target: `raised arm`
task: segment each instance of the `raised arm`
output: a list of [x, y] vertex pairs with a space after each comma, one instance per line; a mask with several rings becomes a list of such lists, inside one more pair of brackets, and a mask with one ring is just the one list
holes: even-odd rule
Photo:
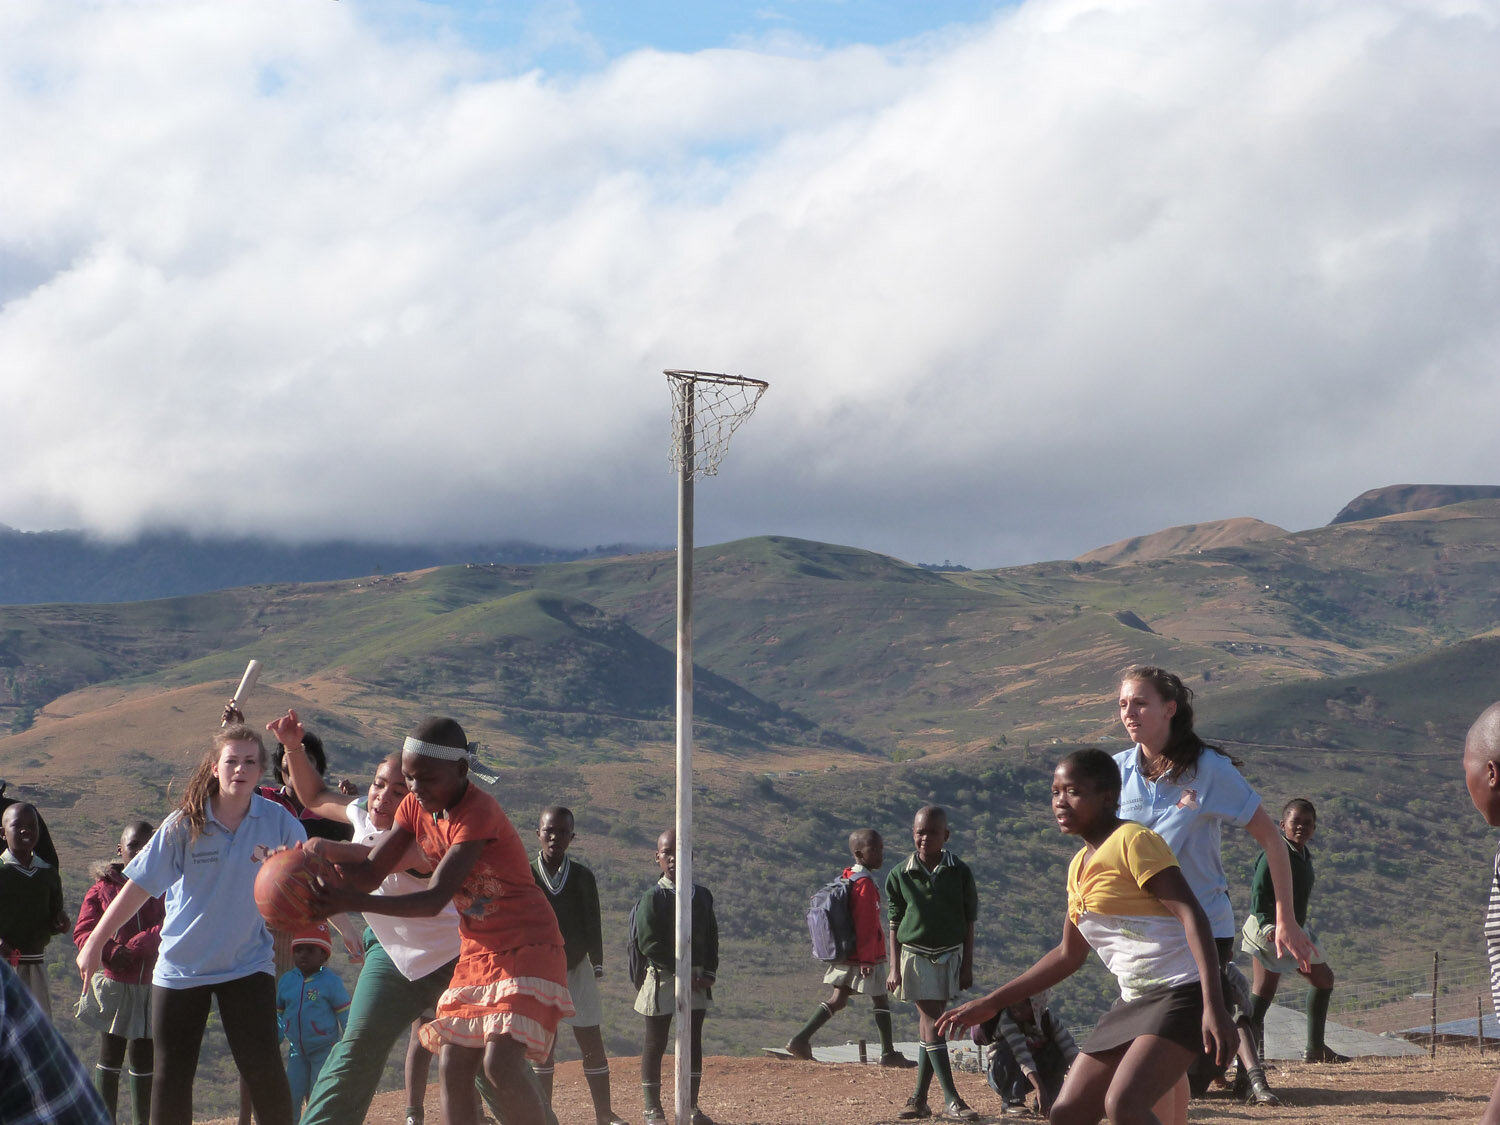
[[294, 710], [289, 710], [287, 714], [267, 724], [267, 728], [286, 750], [284, 761], [294, 793], [305, 809], [317, 816], [344, 823], [350, 823], [347, 807], [355, 798], [328, 787], [319, 775], [305, 751], [303, 744], [304, 727]]
[[1042, 957], [1029, 969], [987, 995], [944, 1012], [935, 1023], [940, 1035], [948, 1037], [986, 1021], [1007, 1007], [1054, 985], [1076, 972], [1088, 958], [1089, 946], [1070, 918], [1066, 922], [1061, 942]]
[[1312, 957], [1317, 953], [1316, 948], [1296, 920], [1292, 876], [1285, 843], [1279, 829], [1261, 805], [1246, 826], [1246, 831], [1262, 846], [1267, 862], [1276, 899], [1276, 918], [1275, 943], [1278, 955], [1295, 957], [1301, 971], [1310, 971]]

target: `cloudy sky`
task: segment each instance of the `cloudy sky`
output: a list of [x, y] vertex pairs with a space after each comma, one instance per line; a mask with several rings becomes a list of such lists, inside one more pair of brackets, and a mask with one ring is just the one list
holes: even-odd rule
[[1254, 3], [1165, 4], [1144, 0], [1028, 0], [1019, 4], [768, 0], [767, 4], [366, 0], [5, 0], [0, 12], [0, 521], [27, 530], [82, 526], [111, 536], [155, 526], [282, 536], [519, 537], [563, 545], [672, 541], [676, 516], [664, 367], [740, 372], [772, 383], [756, 414], [736, 435], [720, 475], [698, 486], [698, 541], [788, 533], [980, 567], [1062, 556], [1169, 525], [1249, 514], [1294, 529], [1322, 524], [1361, 490], [1399, 482], [1500, 483], [1500, 82], [1500, 1], [1487, 0], [1258, 0]]

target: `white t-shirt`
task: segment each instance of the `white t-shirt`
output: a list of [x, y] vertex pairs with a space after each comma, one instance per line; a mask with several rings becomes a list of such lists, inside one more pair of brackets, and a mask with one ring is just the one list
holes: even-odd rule
[[[398, 917], [372, 913], [365, 916], [365, 920], [396, 967], [407, 979], [415, 981], [454, 961], [459, 956], [460, 940], [456, 908], [450, 900], [437, 915], [425, 917]], [[391, 872], [373, 893], [377, 895], [401, 895], [427, 890], [428, 880], [404, 870]], [[346, 807], [356, 843], [368, 843], [382, 832], [374, 826], [361, 798]]]

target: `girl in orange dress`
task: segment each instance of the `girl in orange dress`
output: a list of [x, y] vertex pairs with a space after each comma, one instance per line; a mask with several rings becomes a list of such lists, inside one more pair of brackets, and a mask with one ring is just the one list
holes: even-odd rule
[[[529, 851], [497, 802], [468, 779], [469, 747], [463, 728], [452, 719], [430, 717], [419, 725], [403, 746], [402, 769], [410, 791], [396, 811], [394, 827], [374, 845], [366, 861], [340, 865], [342, 885], [323, 885], [318, 910], [330, 913], [347, 910], [411, 917], [435, 914], [451, 899], [458, 910], [462, 948], [451, 982], [437, 1004], [437, 1018], [422, 1028], [423, 1044], [440, 1056], [442, 1116], [446, 1125], [478, 1125], [473, 1083], [481, 1066], [514, 1125], [544, 1125], [545, 1110], [525, 1063], [547, 1059], [559, 1021], [574, 1012], [567, 988], [564, 944], [553, 910], [531, 875]], [[404, 865], [413, 846], [434, 866], [427, 890], [406, 895], [368, 895], [397, 866]], [[283, 744], [296, 740], [294, 712], [271, 727]]]

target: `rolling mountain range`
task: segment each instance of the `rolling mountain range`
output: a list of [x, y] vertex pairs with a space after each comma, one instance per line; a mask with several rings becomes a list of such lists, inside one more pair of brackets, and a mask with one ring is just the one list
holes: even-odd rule
[[[701, 548], [695, 554], [697, 800], [704, 879], [717, 893], [728, 951], [743, 981], [727, 984], [718, 1020], [736, 1050], [780, 1042], [816, 984], [816, 966], [802, 960], [801, 901], [839, 862], [849, 829], [871, 823], [886, 833], [894, 859], [916, 806], [934, 800], [951, 808], [957, 846], [980, 878], [982, 980], [1024, 965], [1055, 939], [1069, 844], [1049, 820], [1046, 795], [1052, 761], [1075, 743], [1122, 744], [1112, 706], [1116, 677], [1131, 662], [1165, 664], [1198, 691], [1199, 729], [1237, 755], [1273, 810], [1294, 794], [1319, 804], [1317, 923], [1334, 957], [1374, 964], [1412, 950], [1475, 948], [1490, 843], [1465, 794], [1456, 759], [1469, 721], [1500, 692], [1500, 499], [1478, 498], [1291, 533], [1246, 519], [1167, 530], [1074, 559], [987, 571], [935, 571], [856, 548], [772, 535]], [[126, 815], [162, 816], [251, 656], [266, 668], [247, 709], [255, 722], [293, 706], [326, 740], [336, 770], [361, 778], [423, 713], [461, 715], [522, 832], [541, 804], [567, 802], [578, 814], [581, 853], [597, 870], [612, 930], [651, 873], [651, 839], [671, 819], [675, 568], [671, 551], [530, 564], [479, 563], [313, 583], [270, 583], [145, 602], [0, 606], [0, 731], [0, 774], [43, 808], [62, 849], [101, 859]], [[1061, 992], [1076, 1020], [1110, 992], [1103, 974], [1086, 972]], [[615, 980], [607, 985], [615, 1050], [630, 1050], [629, 1000]], [[1249, 871], [1248, 842], [1225, 838], [1228, 869]], [[75, 906], [83, 862], [65, 872]]]

